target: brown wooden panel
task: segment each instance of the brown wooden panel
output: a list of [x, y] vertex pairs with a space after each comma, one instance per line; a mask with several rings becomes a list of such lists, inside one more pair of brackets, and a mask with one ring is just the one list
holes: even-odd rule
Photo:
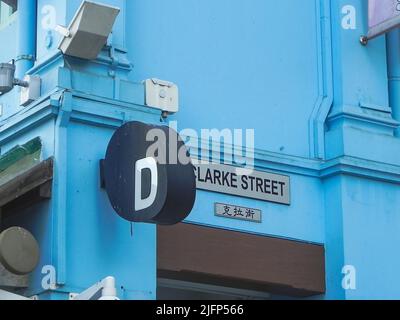
[[180, 224], [170, 227], [158, 227], [158, 277], [228, 286], [238, 288], [262, 291], [278, 294], [303, 297], [321, 294], [325, 293], [325, 266], [324, 247], [305, 243], [224, 230], [204, 227], [188, 224]]
[[0, 186], [0, 208], [3, 208], [3, 212], [11, 208], [15, 210], [26, 206], [26, 205], [35, 203], [40, 199], [47, 199], [51, 197], [51, 182], [53, 178], [53, 159], [49, 159], [44, 161], [32, 168], [16, 177], [10, 181]]

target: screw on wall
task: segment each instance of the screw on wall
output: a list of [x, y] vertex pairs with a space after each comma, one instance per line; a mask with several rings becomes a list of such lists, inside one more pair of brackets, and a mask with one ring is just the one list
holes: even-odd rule
[[362, 36], [361, 35], [360, 40], [361, 45], [366, 46], [367, 46], [367, 45], [369, 41], [368, 37], [366, 36]]

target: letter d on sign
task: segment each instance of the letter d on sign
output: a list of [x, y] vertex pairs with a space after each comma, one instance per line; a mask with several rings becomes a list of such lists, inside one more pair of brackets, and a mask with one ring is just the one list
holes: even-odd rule
[[[166, 126], [156, 126], [134, 121], [125, 124], [116, 130], [108, 144], [105, 158], [102, 162], [102, 176], [104, 184], [110, 203], [117, 214], [122, 218], [131, 222], [156, 224], [161, 225], [173, 225], [183, 221], [189, 214], [193, 208], [196, 196], [196, 179], [193, 166], [187, 149], [176, 131]], [[188, 152], [183, 153], [186, 162], [171, 163], [170, 159], [177, 159], [178, 154], [166, 158], [164, 163], [157, 161], [157, 157], [148, 154], [149, 149], [153, 147], [154, 141], [148, 141], [149, 132], [163, 131], [166, 138], [164, 142], [166, 151], [173, 151], [177, 152], [184, 149]], [[171, 148], [172, 143], [178, 144], [178, 148]]]
[[[135, 211], [140, 211], [149, 208], [153, 204], [155, 200], [157, 195], [158, 183], [158, 174], [157, 163], [155, 159], [150, 157], [137, 161], [135, 165]], [[151, 187], [150, 194], [147, 198], [143, 199], [142, 196], [142, 174], [145, 169], [150, 170], [151, 176]]]

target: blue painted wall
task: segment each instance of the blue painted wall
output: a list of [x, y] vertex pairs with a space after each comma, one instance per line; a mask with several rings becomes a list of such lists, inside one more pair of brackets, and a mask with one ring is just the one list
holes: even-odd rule
[[[287, 206], [200, 191], [194, 209], [187, 222], [320, 244], [326, 247], [327, 294], [321, 298], [336, 299], [400, 298], [400, 278], [397, 274], [400, 258], [396, 256], [400, 218], [397, 208], [400, 204], [400, 141], [393, 133], [399, 124], [392, 116], [388, 92], [386, 39], [382, 36], [363, 48], [359, 43], [359, 36], [366, 33], [367, 2], [363, 0], [244, 1], [240, 0], [185, 0], [101, 0], [122, 10], [108, 43], [116, 50], [104, 50], [97, 61], [87, 62], [61, 56], [57, 49], [60, 38], [49, 26], [56, 24], [68, 25], [81, 0], [38, 0], [37, 47], [37, 61], [30, 73], [42, 76], [42, 99], [23, 109], [18, 106], [18, 89], [0, 98], [5, 111], [0, 120], [0, 145], [2, 153], [37, 136], [42, 136], [45, 158], [55, 156], [55, 178], [52, 202], [29, 209], [32, 213], [8, 222], [27, 226], [40, 241], [43, 255], [40, 266], [33, 276], [29, 293], [40, 293], [41, 266], [52, 263], [58, 270], [58, 287], [53, 296], [42, 293], [44, 298], [66, 298], [69, 292], [80, 291], [110, 273], [117, 278], [121, 297], [129, 299], [154, 299], [156, 295], [156, 234], [154, 226], [134, 225], [134, 235], [130, 234], [130, 224], [121, 220], [112, 210], [105, 194], [99, 187], [98, 161], [102, 158], [113, 131], [126, 121], [135, 120], [159, 123], [160, 113], [144, 106], [144, 88], [140, 81], [153, 77], [169, 80], [179, 84], [181, 111], [168, 120], [177, 120], [179, 129], [255, 129], [255, 164], [258, 170], [290, 175], [292, 202]], [[216, 201], [261, 209], [264, 213], [262, 225], [215, 218], [213, 206]], [[0, 62], [13, 58], [15, 23], [0, 31], [0, 40], [11, 44], [6, 49], [0, 48]], [[344, 291], [342, 268], [351, 264], [357, 271], [357, 289]], [[356, 10], [356, 30], [342, 29], [343, 6], [351, 4]], [[194, 158], [199, 150], [191, 149]]]
[[[136, 67], [130, 78], [140, 80], [155, 76], [170, 79], [180, 85], [182, 110], [176, 118], [190, 128], [252, 128], [256, 130], [256, 146], [264, 150], [300, 156], [309, 156], [309, 134], [308, 121], [314, 107], [319, 101], [319, 43], [317, 26], [320, 20], [319, 1], [302, 1], [301, 5], [286, 1], [278, 4], [274, 1], [254, 1], [247, 3], [239, 0], [231, 1], [174, 1], [151, 0], [147, 1], [127, 1], [127, 9], [132, 21], [129, 26], [132, 35], [128, 37], [128, 52]], [[288, 119], [288, 114], [299, 121], [294, 125]]]

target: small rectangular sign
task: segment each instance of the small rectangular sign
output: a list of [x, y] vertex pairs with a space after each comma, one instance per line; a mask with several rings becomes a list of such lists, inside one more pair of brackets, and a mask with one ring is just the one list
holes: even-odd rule
[[225, 204], [219, 203], [215, 203], [215, 215], [219, 217], [228, 218], [232, 219], [248, 221], [258, 223], [262, 223], [262, 212], [261, 210], [244, 207]]
[[368, 37], [370, 39], [387, 32], [393, 28], [400, 25], [400, 0], [369, 0], [368, 6], [369, 16], [369, 30]]
[[216, 164], [196, 164], [195, 169], [198, 189], [254, 199], [288, 205], [290, 205], [290, 177], [281, 175], [246, 169], [226, 165]]

